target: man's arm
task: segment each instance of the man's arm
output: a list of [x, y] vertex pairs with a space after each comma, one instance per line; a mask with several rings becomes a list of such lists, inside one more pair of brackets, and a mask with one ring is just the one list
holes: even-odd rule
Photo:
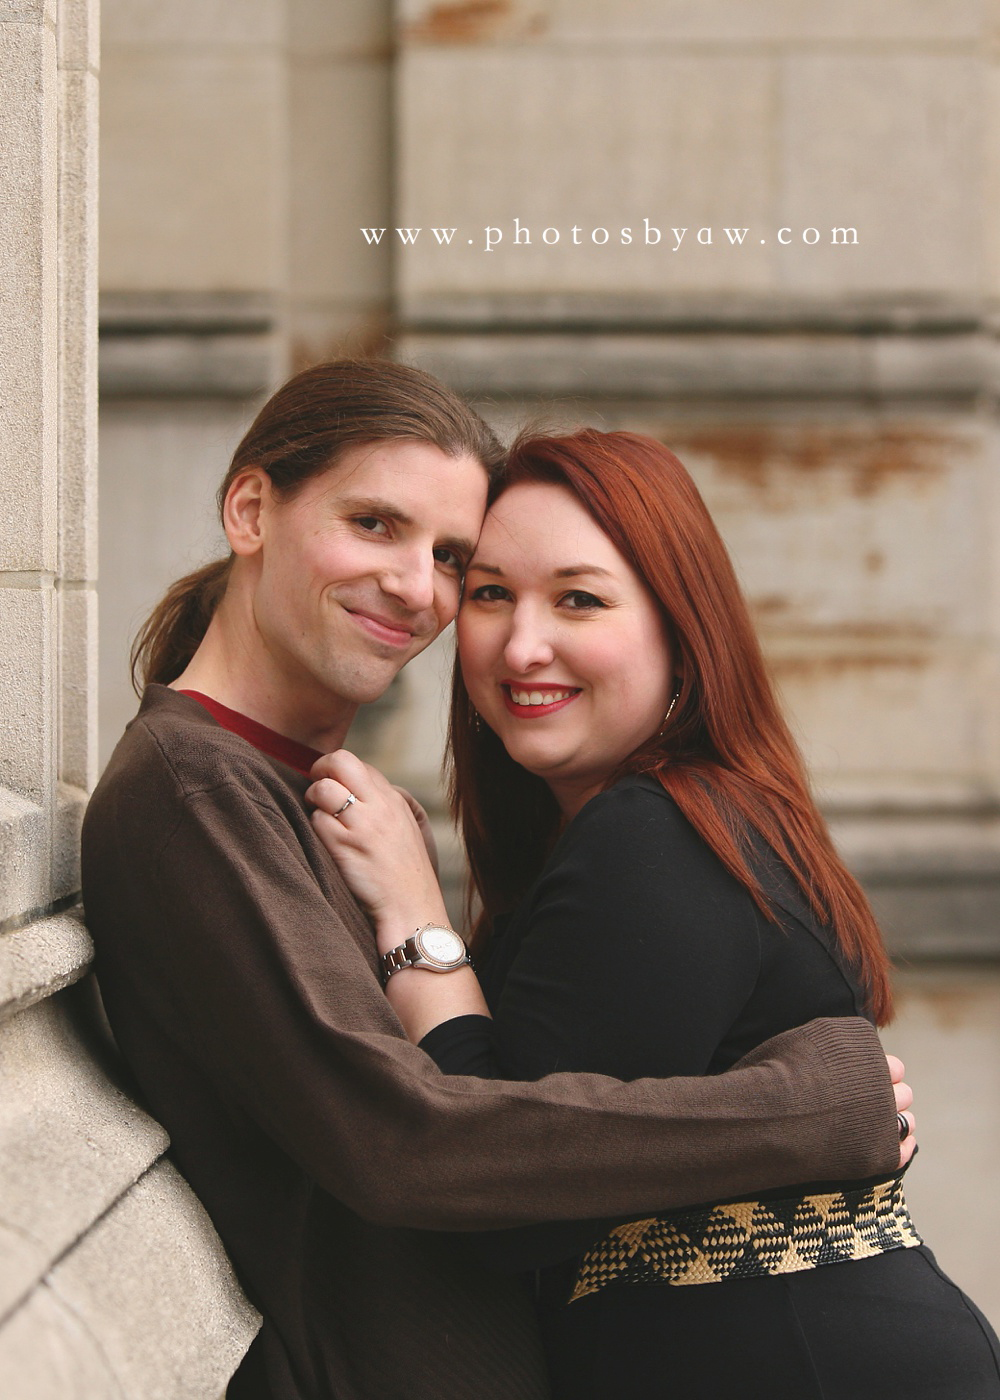
[[[638, 1214], [805, 1180], [890, 1174], [898, 1162], [893, 1091], [876, 1034], [864, 1022], [819, 1022], [780, 1037], [724, 1077], [624, 1083], [591, 1075], [553, 1075], [532, 1085], [444, 1076], [404, 1035], [371, 968], [371, 952], [324, 896], [304, 852], [309, 819], [297, 833], [284, 813], [234, 782], [184, 798], [182, 811], [145, 830], [141, 819], [118, 822], [115, 853], [92, 863], [88, 906], [98, 922], [106, 917], [100, 887], [126, 869], [135, 902], [130, 918], [146, 923], [128, 951], [131, 978], [150, 1010], [222, 1090], [325, 1188], [363, 1216], [380, 1223], [439, 1229], [481, 1229], [560, 1219]], [[149, 792], [150, 803], [177, 807], [176, 794]]]

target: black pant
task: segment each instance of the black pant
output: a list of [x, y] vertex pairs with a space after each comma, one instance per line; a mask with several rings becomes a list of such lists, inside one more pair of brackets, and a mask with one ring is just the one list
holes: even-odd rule
[[545, 1271], [539, 1276], [540, 1316], [555, 1400], [977, 1400], [1000, 1400], [1000, 1346], [990, 1325], [968, 1298], [941, 1272], [929, 1249], [897, 1250], [871, 1259], [772, 1277], [679, 1287], [614, 1284], [567, 1305], [575, 1265]]

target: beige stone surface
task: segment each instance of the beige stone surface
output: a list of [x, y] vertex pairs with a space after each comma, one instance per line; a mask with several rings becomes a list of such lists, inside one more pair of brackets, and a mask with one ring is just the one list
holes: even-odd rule
[[782, 63], [779, 221], [794, 228], [856, 226], [860, 245], [829, 248], [824, 258], [795, 238], [775, 264], [781, 285], [844, 290], [956, 292], [981, 288], [983, 271], [982, 181], [983, 65], [973, 57], [940, 54], [872, 55], [796, 54]]
[[760, 621], [768, 628], [821, 636], [837, 629], [864, 635], [877, 646], [880, 629], [895, 636], [903, 651], [922, 650], [934, 635], [980, 637], [990, 621], [982, 567], [991, 550], [992, 503], [991, 460], [975, 419], [856, 415], [847, 420], [814, 416], [803, 422], [748, 421], [673, 428], [668, 442], [692, 472], [736, 560], [742, 582]]
[[50, 812], [40, 804], [31, 802], [8, 788], [0, 786], [0, 869], [4, 873], [0, 885], [0, 923], [15, 922], [28, 911], [36, 911], [46, 906], [51, 898], [50, 839], [52, 822]]
[[[771, 333], [702, 329], [702, 314], [694, 307], [689, 314], [697, 329], [656, 331], [630, 326], [599, 331], [603, 308], [590, 302], [591, 319], [581, 307], [579, 330], [522, 329], [472, 330], [417, 329], [397, 335], [394, 348], [399, 358], [420, 365], [463, 392], [484, 395], [500, 393], [534, 397], [572, 396], [582, 404], [614, 397], [626, 399], [771, 401], [796, 399], [852, 401], [916, 399], [927, 405], [961, 399], [968, 408], [1000, 382], [995, 342], [983, 332], [902, 336], [856, 333], [760, 326]], [[453, 302], [434, 315], [434, 298], [420, 298], [428, 318], [441, 324]], [[627, 317], [627, 309], [614, 302], [606, 309], [612, 318]], [[684, 321], [684, 302], [674, 307], [674, 321]], [[747, 307], [744, 319], [752, 324], [753, 310]]]
[[[397, 285], [405, 312], [408, 296], [434, 291], [656, 291], [724, 286], [732, 291], [751, 291], [772, 281], [770, 245], [731, 246], [723, 228], [749, 227], [761, 236], [773, 236], [773, 206], [776, 69], [769, 57], [652, 54], [638, 50], [414, 49], [401, 62], [398, 107], [399, 173], [395, 225], [424, 230], [413, 247], [395, 240]], [[432, 228], [457, 227], [452, 245], [438, 246]], [[514, 218], [529, 229], [532, 242], [515, 245]], [[487, 225], [504, 234], [491, 252], [485, 251]], [[662, 233], [660, 243], [646, 244], [645, 218]], [[700, 228], [712, 228], [712, 245], [696, 243]], [[545, 229], [557, 229], [561, 241], [544, 246]], [[688, 229], [675, 253], [674, 227]], [[606, 228], [609, 242], [595, 245], [593, 234]], [[632, 244], [620, 244], [622, 227], [632, 229]]]
[[383, 157], [389, 140], [389, 71], [386, 62], [334, 60], [296, 64], [289, 100], [291, 136], [290, 198], [291, 202], [289, 284], [292, 297], [320, 296], [342, 302], [388, 299], [391, 264], [387, 252], [370, 256], [359, 226], [382, 226], [389, 221], [390, 192], [388, 167]]
[[97, 565], [97, 402], [95, 390], [97, 366], [97, 199], [98, 103], [97, 80], [92, 71], [72, 70], [61, 74], [59, 205], [60, 254], [59, 271], [61, 305], [60, 328], [59, 485], [59, 571], [62, 578], [94, 579]]
[[[764, 0], [749, 6], [741, 0], [714, 0], [710, 5], [694, 0], [622, 0], [612, 7], [600, 0], [537, 0], [532, 7], [545, 17], [544, 34], [558, 40], [707, 41], [791, 44], [805, 40], [850, 40], [875, 43], [892, 39], [907, 44], [923, 41], [966, 43], [989, 36], [992, 14], [987, 0], [883, 0], [875, 7], [862, 0], [847, 0], [835, 6], [815, 4], [815, 0]], [[432, 8], [425, 0], [415, 0], [426, 9]]]
[[96, 698], [98, 667], [98, 599], [96, 589], [92, 588], [63, 588], [58, 595], [60, 638], [60, 662], [59, 773], [65, 783], [89, 791], [96, 780], [97, 720]]
[[55, 696], [52, 690], [55, 614], [53, 589], [42, 581], [32, 586], [29, 578], [25, 587], [0, 587], [0, 718], [6, 739], [0, 754], [0, 782], [33, 802], [45, 802], [49, 794], [54, 754], [52, 704]]
[[945, 1270], [973, 1299], [1000, 1330], [1000, 1275], [996, 1263], [1000, 1247], [1000, 1205], [993, 1187], [1000, 1144], [1000, 973], [995, 966], [974, 968], [909, 970], [897, 974], [899, 1012], [897, 1021], [882, 1033], [887, 1048], [904, 1059], [916, 1096], [920, 1150], [907, 1179], [907, 1195], [917, 1227]]
[[[1000, 223], [1000, 57], [994, 48], [991, 56], [992, 60], [985, 69], [983, 81], [984, 104], [983, 125], [983, 142], [985, 155], [983, 220], [985, 230], [995, 230]], [[984, 292], [995, 300], [1000, 292], [1000, 240], [987, 235], [984, 240]]]
[[103, 1354], [99, 1343], [73, 1311], [46, 1286], [42, 1286], [19, 1308], [0, 1330], [0, 1373], [4, 1378], [5, 1400], [122, 1400], [122, 1391]]
[[104, 284], [117, 291], [253, 291], [277, 287], [283, 274], [283, 72], [277, 56], [267, 50], [205, 47], [182, 51], [151, 46], [130, 50], [125, 61], [105, 61], [102, 88], [102, 172], [101, 239]]
[[150, 1400], [214, 1400], [221, 1392], [259, 1327], [259, 1317], [243, 1296], [209, 1219], [171, 1163], [161, 1160], [51, 1272], [47, 1285], [100, 1342], [101, 1349], [124, 1394]]
[[54, 353], [57, 290], [54, 261], [56, 230], [55, 174], [56, 166], [56, 52], [53, 32], [33, 22], [0, 24], [0, 149], [5, 153], [0, 178], [0, 245], [5, 251], [0, 273], [0, 335], [4, 348], [2, 405], [0, 409], [0, 478], [4, 485], [0, 507], [0, 570], [53, 569], [56, 539], [53, 494], [56, 465], [56, 381]]
[[233, 450], [255, 411], [252, 403], [238, 401], [172, 402], [130, 402], [124, 399], [106, 403], [102, 416], [101, 443], [102, 499], [100, 621], [100, 746], [102, 767], [138, 704], [127, 677], [130, 639], [168, 584], [184, 573], [222, 553], [223, 537], [215, 516], [214, 496]]
[[0, 936], [0, 1022], [5, 1020], [77, 981], [87, 972], [93, 957], [93, 944], [80, 916], [67, 913], [37, 920], [19, 929]]
[[78, 999], [65, 992], [29, 1007], [0, 1026], [0, 1220], [24, 1242], [18, 1255], [0, 1255], [0, 1312], [6, 1312], [30, 1292], [51, 1267], [164, 1151], [168, 1141], [162, 1129], [144, 1114], [108, 1076], [106, 1054], [86, 1031]]
[[392, 0], [340, 0], [334, 5], [328, 0], [287, 0], [286, 9], [290, 51], [307, 59], [316, 59], [331, 55], [356, 55], [388, 57], [392, 33]]
[[285, 5], [282, 0], [241, 0], [237, 6], [222, 0], [101, 0], [101, 15], [104, 47], [108, 52], [120, 45], [158, 47], [177, 45], [195, 50], [217, 45], [237, 48], [281, 43], [283, 37]]
[[44, 22], [54, 23], [57, 5], [57, 0], [12, 0], [5, 0], [0, 6], [0, 21], [23, 24], [40, 24]]
[[58, 0], [58, 24], [57, 37], [59, 66], [61, 70], [88, 71], [96, 75], [100, 53], [100, 0]]

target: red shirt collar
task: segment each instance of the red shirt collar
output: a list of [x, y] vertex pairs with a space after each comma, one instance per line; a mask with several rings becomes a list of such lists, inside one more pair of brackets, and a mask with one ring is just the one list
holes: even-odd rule
[[322, 756], [320, 751], [288, 738], [252, 719], [223, 705], [215, 699], [194, 690], [182, 690], [178, 692], [194, 699], [204, 707], [222, 727], [242, 737], [256, 748], [308, 777], [313, 764]]

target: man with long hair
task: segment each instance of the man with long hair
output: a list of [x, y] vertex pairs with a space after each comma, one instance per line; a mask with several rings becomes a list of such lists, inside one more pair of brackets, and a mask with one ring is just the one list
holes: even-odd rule
[[[395, 364], [335, 362], [296, 375], [263, 408], [237, 450], [218, 497], [231, 554], [173, 585], [140, 634], [134, 659], [143, 701], [96, 790], [84, 828], [84, 893], [109, 1020], [151, 1107], [170, 1132], [177, 1162], [204, 1202], [264, 1323], [228, 1394], [282, 1400], [542, 1400], [547, 1386], [524, 1281], [478, 1271], [440, 1231], [510, 1227], [548, 1220], [623, 1216], [805, 1180], [887, 1174], [899, 1165], [896, 1109], [909, 1107], [909, 1089], [892, 1086], [876, 1036], [865, 1021], [816, 1022], [772, 1041], [724, 1076], [626, 1083], [589, 1075], [555, 1075], [529, 1085], [446, 1076], [408, 1040], [382, 993], [371, 927], [315, 833], [304, 796], [313, 762], [344, 744], [353, 716], [452, 620], [502, 450], [489, 428], [440, 383]], [[440, 928], [423, 943], [422, 964], [444, 972], [467, 961], [445, 949], [455, 933]]]

